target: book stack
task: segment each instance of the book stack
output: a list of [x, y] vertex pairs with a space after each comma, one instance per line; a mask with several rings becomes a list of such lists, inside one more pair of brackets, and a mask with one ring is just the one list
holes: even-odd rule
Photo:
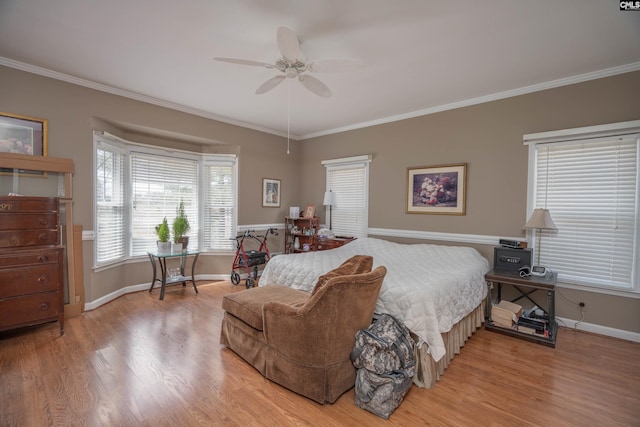
[[542, 335], [548, 338], [548, 328], [547, 321], [543, 319], [539, 319], [521, 316], [518, 320], [517, 330], [521, 332], [526, 333], [533, 335]]
[[494, 325], [497, 326], [512, 329], [517, 323], [519, 318], [522, 314], [522, 306], [502, 299], [498, 304], [492, 306], [491, 313], [491, 319]]

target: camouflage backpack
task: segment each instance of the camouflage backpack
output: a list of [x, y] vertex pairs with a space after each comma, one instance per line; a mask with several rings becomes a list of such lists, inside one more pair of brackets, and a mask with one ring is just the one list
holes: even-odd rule
[[355, 386], [355, 405], [372, 413], [386, 420], [399, 405], [412, 385], [412, 378], [415, 372], [415, 359], [413, 350], [414, 342], [406, 326], [391, 316], [386, 314], [375, 315], [374, 322], [368, 329], [356, 331], [356, 342], [350, 358], [358, 369]]
[[392, 316], [387, 314], [374, 314], [374, 323], [368, 328], [356, 332], [354, 349], [351, 354], [351, 360], [356, 368], [363, 368], [378, 374], [389, 373], [403, 369], [409, 376], [413, 376], [415, 371], [414, 342], [407, 327]]

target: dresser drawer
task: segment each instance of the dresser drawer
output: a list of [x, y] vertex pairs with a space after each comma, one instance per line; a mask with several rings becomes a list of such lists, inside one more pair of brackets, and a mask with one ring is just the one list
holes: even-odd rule
[[0, 231], [0, 248], [46, 245], [55, 245], [59, 244], [59, 240], [60, 234], [58, 230], [52, 229], [54, 230], [31, 230], [9, 231]]
[[0, 253], [0, 268], [8, 267], [25, 266], [45, 264], [57, 264], [58, 262], [62, 262], [61, 250], [57, 248], [44, 248], [30, 249], [20, 248], [8, 253], [4, 252]]
[[59, 206], [58, 199], [54, 198], [30, 197], [22, 197], [15, 196], [11, 197], [0, 197], [0, 212], [6, 212], [13, 213], [25, 211], [32, 212], [54, 212], [59, 210]]
[[54, 292], [40, 293], [22, 297], [0, 300], [0, 329], [9, 329], [19, 326], [26, 326], [40, 323], [47, 319], [58, 320], [58, 314], [62, 312], [62, 300], [59, 292]]
[[5, 298], [42, 292], [59, 290], [60, 286], [60, 267], [56, 264], [45, 264], [27, 268], [21, 267], [0, 269], [0, 298]]
[[14, 230], [37, 229], [56, 229], [58, 226], [58, 213], [39, 213], [33, 214], [29, 213], [13, 214], [6, 214], [0, 213], [0, 230]]

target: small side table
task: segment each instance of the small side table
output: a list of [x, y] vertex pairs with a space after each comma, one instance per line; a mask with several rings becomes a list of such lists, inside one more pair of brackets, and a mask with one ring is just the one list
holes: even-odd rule
[[[485, 329], [524, 339], [553, 347], [556, 345], [557, 325], [555, 318], [555, 287], [557, 279], [557, 273], [553, 272], [543, 277], [534, 276], [524, 277], [520, 277], [518, 271], [502, 270], [493, 269], [484, 276], [488, 286], [487, 317], [487, 321], [485, 325]], [[515, 302], [523, 298], [525, 298], [543, 310], [547, 316], [547, 322], [548, 337], [542, 335], [525, 333], [514, 329], [502, 327], [494, 324], [491, 319], [491, 300], [493, 285], [497, 283], [497, 302], [500, 302], [502, 295], [502, 286], [507, 285], [512, 286], [520, 295], [510, 301]], [[546, 291], [547, 299], [546, 304], [538, 304], [533, 298], [532, 294], [537, 291]]]
[[[153, 277], [149, 291], [150, 293], [153, 289], [156, 281], [161, 283], [160, 301], [164, 299], [166, 285], [174, 283], [182, 282], [183, 286], [186, 286], [186, 282], [190, 280], [197, 295], [198, 292], [194, 276], [195, 268], [200, 252], [191, 250], [177, 253], [169, 253], [147, 252], [152, 265], [153, 273]], [[167, 259], [180, 257], [180, 276], [171, 277], [167, 277]], [[194, 257], [191, 267], [191, 277], [185, 276], [185, 263], [187, 256], [191, 256], [192, 254]], [[158, 279], [156, 260], [157, 260], [160, 267], [160, 276]]]

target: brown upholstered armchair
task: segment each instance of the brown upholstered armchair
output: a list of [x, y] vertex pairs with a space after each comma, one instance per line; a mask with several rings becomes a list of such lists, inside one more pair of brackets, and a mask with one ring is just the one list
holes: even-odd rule
[[386, 274], [386, 267], [380, 266], [371, 272], [372, 258], [368, 256], [355, 256], [336, 269], [320, 277], [311, 294], [284, 286], [274, 285], [250, 289], [224, 296], [222, 306], [225, 311], [221, 332], [221, 342], [239, 355], [269, 379], [295, 392], [321, 403], [333, 403], [343, 393], [354, 386], [356, 371], [349, 357], [355, 342], [355, 332], [370, 325], [381, 285]]

